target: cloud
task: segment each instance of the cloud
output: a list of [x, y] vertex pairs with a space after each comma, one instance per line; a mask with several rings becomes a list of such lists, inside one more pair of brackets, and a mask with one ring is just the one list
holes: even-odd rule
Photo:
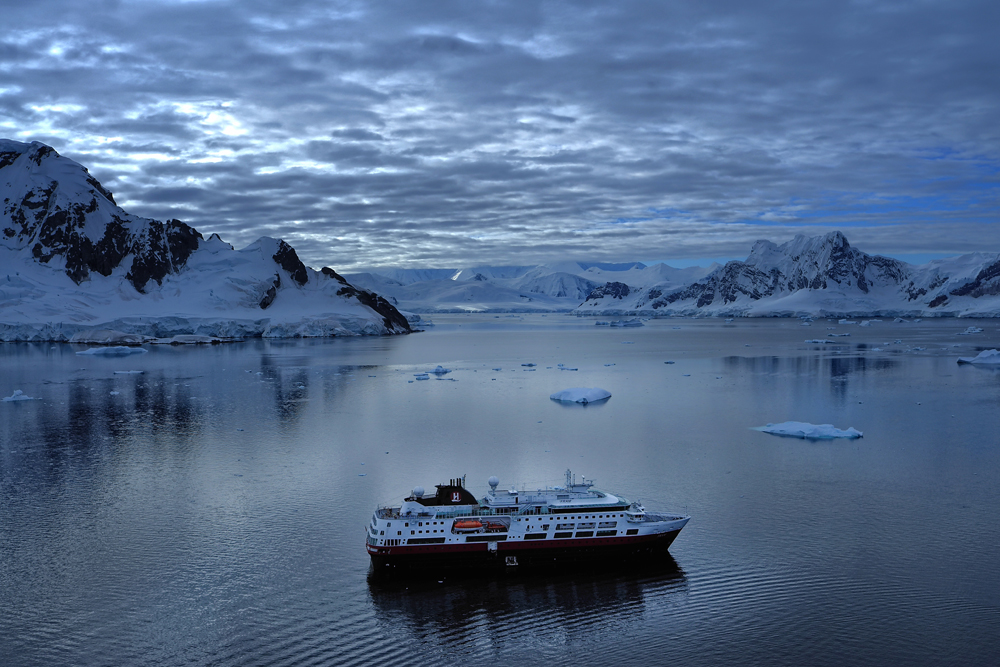
[[461, 265], [540, 262], [563, 258], [616, 261], [644, 258], [743, 256], [753, 240], [840, 229], [870, 253], [1000, 250], [1000, 152], [997, 25], [1000, 7], [991, 2], [767, 3], [516, 2], [466, 3], [247, 1], [104, 3], [96, 6], [53, 0], [5, 9], [5, 23], [18, 27], [0, 34], [0, 136], [45, 142], [89, 167], [131, 213], [161, 218], [179, 217], [240, 247], [265, 234], [287, 238], [307, 263], [347, 269], [367, 265]]

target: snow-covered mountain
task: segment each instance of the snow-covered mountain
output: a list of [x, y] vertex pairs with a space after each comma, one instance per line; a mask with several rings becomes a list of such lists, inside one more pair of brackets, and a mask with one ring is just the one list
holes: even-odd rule
[[807, 315], [822, 316], [1000, 316], [1000, 254], [975, 253], [915, 266], [894, 259], [869, 255], [851, 247], [843, 233], [833, 232], [821, 237], [798, 236], [781, 246], [768, 241], [757, 241], [746, 261], [732, 261], [687, 286], [679, 287], [667, 283], [650, 285], [639, 289], [622, 282], [610, 282], [593, 291], [575, 312], [579, 314], [609, 315], [613, 314], [763, 316]]
[[0, 340], [85, 340], [115, 332], [160, 337], [189, 334], [229, 337], [263, 336], [282, 337], [402, 333], [410, 330], [405, 318], [382, 296], [356, 288], [328, 267], [318, 271], [307, 268], [285, 241], [264, 237], [238, 251], [214, 234], [206, 240], [198, 231], [178, 220], [163, 222], [127, 214], [87, 169], [43, 144], [0, 140], [0, 300]]
[[459, 269], [377, 269], [345, 275], [352, 283], [383, 294], [404, 310], [421, 313], [450, 312], [567, 312], [576, 308], [593, 292], [608, 281], [626, 281], [636, 289], [655, 284], [681, 287], [707, 274], [711, 270], [698, 267], [678, 269], [662, 264], [647, 266], [641, 263], [615, 264], [592, 264], [572, 262], [562, 262], [537, 266], [484, 266]]

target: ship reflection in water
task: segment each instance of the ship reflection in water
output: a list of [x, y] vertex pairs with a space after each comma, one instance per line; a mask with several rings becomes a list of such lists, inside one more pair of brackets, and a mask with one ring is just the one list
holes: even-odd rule
[[618, 630], [643, 617], [654, 606], [659, 617], [670, 612], [663, 608], [686, 601], [688, 587], [685, 573], [671, 556], [665, 554], [655, 565], [631, 566], [597, 572], [592, 568], [506, 573], [491, 576], [473, 575], [434, 577], [385, 573], [372, 569], [368, 577], [369, 592], [380, 633], [392, 637], [404, 646], [415, 641], [463, 651], [468, 659], [504, 654], [506, 648], [521, 655], [527, 646], [537, 648], [543, 657], [546, 649], [556, 650], [569, 644], [592, 641], [604, 631]]

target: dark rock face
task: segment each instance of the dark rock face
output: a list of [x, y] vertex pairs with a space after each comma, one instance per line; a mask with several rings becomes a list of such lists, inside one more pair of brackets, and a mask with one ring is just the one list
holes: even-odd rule
[[259, 303], [260, 309], [267, 309], [272, 304], [275, 299], [277, 294], [277, 290], [281, 285], [280, 275], [276, 273], [270, 287], [266, 291]]
[[630, 294], [630, 289], [627, 284], [620, 282], [609, 282], [596, 288], [589, 293], [585, 300], [597, 300], [607, 296], [610, 296], [617, 299], [622, 299], [626, 297]]
[[286, 271], [290, 274], [293, 280], [299, 285], [305, 285], [308, 280], [308, 276], [305, 265], [301, 262], [293, 248], [283, 240], [279, 244], [279, 248], [272, 258], [277, 263]]
[[[130, 216], [116, 206], [112, 194], [80, 165], [76, 185], [86, 184], [86, 190], [72, 199], [61, 193], [61, 183], [47, 175], [47, 161], [63, 159], [52, 149], [37, 142], [26, 146], [26, 152], [6, 151], [0, 155], [0, 169], [15, 169], [20, 165], [37, 167], [31, 174], [36, 185], [23, 194], [18, 201], [4, 200], [4, 212], [14, 225], [3, 230], [4, 237], [22, 242], [39, 262], [47, 263], [57, 256], [64, 260], [66, 273], [77, 285], [89, 278], [92, 271], [107, 277], [131, 256], [131, 261], [126, 277], [139, 292], [144, 292], [150, 279], [160, 283], [167, 274], [181, 269], [202, 238], [201, 234], [178, 219], [162, 222]], [[86, 232], [88, 228], [98, 228], [103, 225], [103, 235], [96, 240]], [[28, 159], [19, 163], [22, 156]]]
[[958, 296], [971, 296], [974, 298], [978, 298], [982, 296], [1000, 294], [1000, 260], [982, 270], [973, 281], [951, 291], [951, 295]]
[[361, 290], [353, 286], [331, 269], [325, 266], [322, 270], [323, 275], [341, 282], [344, 286], [337, 291], [337, 295], [357, 298], [359, 302], [373, 310], [383, 317], [383, 322], [387, 329], [408, 332], [412, 331], [405, 317], [388, 301], [383, 297], [367, 290]]

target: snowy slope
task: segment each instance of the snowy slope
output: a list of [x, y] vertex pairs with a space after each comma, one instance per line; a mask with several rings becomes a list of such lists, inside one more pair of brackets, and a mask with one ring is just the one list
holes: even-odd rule
[[86, 340], [90, 332], [109, 330], [158, 337], [188, 334], [234, 337], [257, 336], [280, 337], [400, 333], [410, 330], [404, 317], [380, 296], [356, 289], [328, 267], [318, 272], [304, 266], [291, 246], [283, 241], [264, 237], [238, 252], [214, 234], [207, 240], [193, 228], [177, 220], [162, 222], [130, 215], [117, 206], [113, 198], [81, 165], [62, 157], [48, 146], [0, 140], [0, 199], [4, 200], [0, 223], [0, 340]]
[[819, 237], [798, 236], [781, 246], [768, 241], [757, 241], [746, 261], [731, 261], [683, 288], [665, 282], [636, 290], [622, 283], [609, 283], [591, 293], [575, 313], [601, 315], [621, 314], [763, 316], [809, 315], [820, 316], [1000, 316], [1000, 254], [976, 253], [915, 266], [889, 258], [868, 255], [850, 246], [844, 234], [835, 232]]

